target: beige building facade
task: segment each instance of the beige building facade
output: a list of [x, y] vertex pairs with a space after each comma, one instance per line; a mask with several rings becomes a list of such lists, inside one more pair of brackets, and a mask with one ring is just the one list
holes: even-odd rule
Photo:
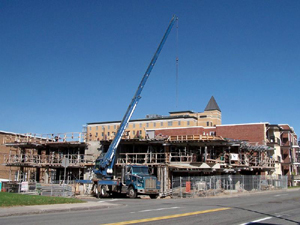
[[[182, 128], [199, 126], [208, 127], [214, 127], [217, 125], [221, 125], [221, 120], [222, 118], [221, 111], [213, 96], [212, 96], [203, 112], [184, 111], [180, 111], [170, 112], [169, 116], [153, 115], [147, 115], [145, 119], [139, 119], [130, 121], [127, 128], [124, 133], [123, 138], [131, 139], [138, 138], [151, 138], [152, 130], [164, 128]], [[93, 141], [110, 140], [114, 138], [117, 132], [120, 125], [121, 121], [111, 121], [107, 122], [103, 122], [87, 123], [87, 141]]]

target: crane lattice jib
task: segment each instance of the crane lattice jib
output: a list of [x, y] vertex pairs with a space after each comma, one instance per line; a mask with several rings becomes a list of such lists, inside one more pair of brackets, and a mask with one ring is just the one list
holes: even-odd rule
[[105, 159], [101, 162], [100, 166], [102, 169], [111, 170], [113, 167], [114, 163], [114, 159], [117, 148], [124, 132], [128, 125], [130, 119], [135, 109], [138, 102], [141, 97], [140, 95], [154, 66], [158, 57], [169, 34], [175, 22], [178, 18], [174, 15], [171, 20], [167, 29], [154, 55], [142, 79], [132, 100], [123, 118], [117, 133], [114, 139], [110, 145], [108, 150], [103, 159]]

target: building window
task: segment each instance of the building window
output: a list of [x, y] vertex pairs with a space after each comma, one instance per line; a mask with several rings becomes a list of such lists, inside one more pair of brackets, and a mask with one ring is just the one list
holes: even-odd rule
[[98, 137], [98, 132], [96, 132], [95, 137]]
[[198, 118], [207, 118], [207, 115], [203, 115]]
[[96, 126], [96, 130], [98, 131], [98, 126]]
[[91, 127], [89, 127], [90, 132], [91, 131]]
[[142, 128], [142, 123], [141, 124], [140, 122], [139, 127]]
[[110, 132], [107, 133], [108, 137], [110, 136]]
[[146, 123], [146, 127], [148, 128], [149, 127], [149, 123]]
[[168, 126], [172, 126], [173, 124], [173, 122], [172, 121], [168, 121]]
[[163, 127], [164, 123], [162, 121], [161, 123], [161, 127]]
[[190, 121], [187, 121], [187, 126], [191, 125], [190, 124]]
[[208, 123], [207, 121], [206, 126], [209, 126], [209, 122]]
[[133, 131], [133, 135], [135, 135], [135, 131]]
[[108, 129], [110, 129], [110, 125], [108, 125]]
[[102, 126], [102, 130], [106, 129], [105, 128], [103, 124]]
[[178, 126], [181, 126], [181, 121], [178, 121]]
[[156, 123], [154, 121], [153, 126], [154, 127], [156, 127]]
[[277, 159], [280, 164], [281, 162], [281, 156], [277, 156]]
[[135, 128], [135, 124], [134, 123], [132, 124], [133, 128]]
[[102, 137], [104, 137], [104, 132], [102, 132]]
[[114, 125], [114, 129], [116, 129], [116, 125]]

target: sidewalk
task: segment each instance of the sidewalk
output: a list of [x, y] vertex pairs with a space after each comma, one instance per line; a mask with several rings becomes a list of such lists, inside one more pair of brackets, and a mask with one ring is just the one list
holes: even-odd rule
[[[85, 210], [92, 210], [110, 208], [121, 206], [123, 204], [114, 204], [99, 200], [100, 201], [88, 201], [84, 203], [64, 204], [41, 205], [27, 206], [5, 207], [0, 207], [0, 217], [15, 216], [33, 214], [50, 213], [61, 212]], [[296, 189], [277, 190], [273, 190], [260, 192], [248, 193], [242, 193], [229, 195], [213, 196], [203, 197], [206, 198], [228, 198], [246, 196], [250, 196], [254, 194], [274, 193], [275, 194], [279, 192], [287, 192], [300, 191], [300, 188], [294, 188]], [[86, 200], [86, 198], [82, 200]]]
[[30, 214], [50, 213], [66, 211], [88, 210], [102, 209], [107, 208], [111, 208], [116, 207], [122, 205], [120, 204], [114, 204], [106, 202], [100, 202], [95, 202], [76, 203], [72, 204], [63, 204], [41, 205], [27, 206], [5, 207], [1, 207], [0, 210], [0, 217], [15, 216]]

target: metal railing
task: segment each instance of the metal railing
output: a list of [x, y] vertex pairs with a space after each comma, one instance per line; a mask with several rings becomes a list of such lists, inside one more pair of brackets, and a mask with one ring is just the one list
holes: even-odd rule
[[74, 193], [72, 189], [71, 183], [67, 184], [43, 184], [32, 182], [3, 182], [2, 185], [2, 189], [1, 191], [13, 193], [29, 194], [33, 195], [54, 196], [60, 196], [67, 197], [74, 196]]
[[283, 189], [287, 189], [288, 183], [288, 176], [274, 176], [252, 175], [221, 175], [219, 176], [181, 177], [174, 177], [172, 180], [172, 197], [177, 197], [181, 198], [188, 197], [200, 197], [222, 195], [230, 195], [235, 193], [248, 192], [259, 192], [269, 190]]

